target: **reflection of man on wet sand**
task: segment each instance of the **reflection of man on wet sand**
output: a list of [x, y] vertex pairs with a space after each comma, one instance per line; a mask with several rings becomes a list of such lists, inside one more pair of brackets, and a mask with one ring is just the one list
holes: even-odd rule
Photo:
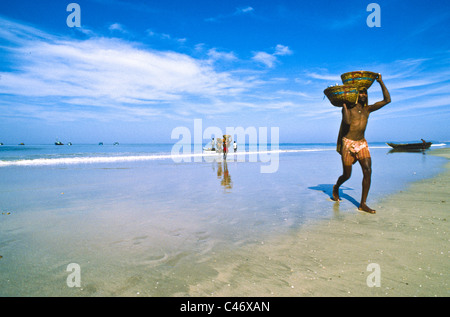
[[225, 187], [226, 188], [231, 189], [232, 187], [231, 177], [228, 170], [227, 163], [228, 162], [224, 161], [224, 168], [223, 177], [221, 183], [221, 185]]
[[375, 103], [372, 105], [368, 105], [367, 89], [363, 88], [359, 92], [358, 102], [354, 105], [348, 107], [344, 103], [342, 111], [342, 121], [337, 144], [337, 150], [341, 155], [343, 167], [343, 173], [338, 179], [336, 183], [333, 187], [333, 199], [340, 202], [339, 193], [339, 187], [350, 178], [352, 170], [352, 165], [359, 161], [363, 173], [362, 192], [360, 205], [358, 209], [370, 213], [375, 213], [375, 211], [367, 206], [366, 202], [371, 182], [371, 158], [367, 142], [364, 136], [370, 113], [377, 110], [391, 102], [390, 95], [383, 82], [380, 73], [377, 79], [381, 87], [383, 94], [383, 100]]
[[227, 163], [225, 159], [223, 162], [223, 171], [222, 168], [222, 163], [220, 162], [218, 162], [218, 166], [217, 177], [220, 178], [222, 177], [221, 181], [221, 185], [225, 187], [226, 188], [231, 189], [232, 187], [231, 177], [229, 173]]

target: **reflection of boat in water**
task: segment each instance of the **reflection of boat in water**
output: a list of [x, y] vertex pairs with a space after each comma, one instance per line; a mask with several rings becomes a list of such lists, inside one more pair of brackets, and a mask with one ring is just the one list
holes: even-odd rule
[[390, 146], [395, 150], [398, 151], [415, 151], [429, 149], [432, 144], [432, 142], [427, 142], [423, 141], [419, 143], [385, 143]]

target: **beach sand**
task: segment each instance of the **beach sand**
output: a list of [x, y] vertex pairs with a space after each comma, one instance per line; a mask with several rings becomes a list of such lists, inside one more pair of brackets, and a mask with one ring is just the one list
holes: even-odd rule
[[[230, 186], [224, 180], [224, 167], [222, 163], [174, 164], [170, 161], [131, 164], [63, 166], [27, 168], [13, 167], [2, 170], [2, 212], [11, 212], [0, 216], [0, 296], [289, 296], [449, 296], [448, 203], [450, 165], [434, 170], [441, 161], [448, 161], [450, 150], [446, 148], [421, 154], [386, 155], [386, 149], [373, 149], [376, 165], [369, 203], [378, 212], [374, 215], [358, 212], [357, 201], [360, 190], [361, 174], [357, 170], [344, 189], [343, 202], [337, 203], [329, 200], [331, 183], [339, 174], [338, 155], [332, 151], [281, 155], [280, 170], [273, 174], [260, 174], [258, 163], [229, 162]], [[72, 262], [81, 266], [81, 287], [68, 287], [66, 280], [69, 274], [66, 268]], [[406, 184], [417, 175], [422, 178], [405, 188], [386, 183], [392, 172], [397, 179], [408, 176]], [[368, 287], [367, 280], [373, 272], [366, 269], [374, 264], [379, 268], [380, 286]], [[429, 167], [433, 168], [433, 178], [426, 177]], [[429, 154], [439, 155], [446, 158], [433, 157]]]
[[[225, 253], [211, 259], [218, 274], [213, 280], [192, 286], [190, 294], [196, 296], [397, 296], [448, 296], [450, 291], [449, 286], [449, 223], [450, 163], [446, 163], [446, 171], [433, 178], [415, 182], [406, 190], [388, 197], [378, 202], [376, 215], [361, 213], [355, 209], [353, 213], [340, 212], [338, 203], [333, 203], [335, 216], [328, 221], [321, 222], [268, 240], [259, 242], [229, 254]], [[431, 154], [442, 156], [448, 159], [450, 155], [450, 149], [434, 150]], [[375, 264], [380, 274], [375, 278], [375, 270], [371, 263]], [[379, 285], [371, 284], [379, 277]]]

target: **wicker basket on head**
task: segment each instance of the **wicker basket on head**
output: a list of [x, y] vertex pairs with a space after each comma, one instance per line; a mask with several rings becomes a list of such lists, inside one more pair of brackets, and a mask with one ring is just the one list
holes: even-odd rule
[[367, 71], [355, 71], [351, 72], [348, 72], [341, 75], [341, 79], [342, 79], [344, 85], [346, 85], [358, 88], [364, 88], [369, 89], [369, 87], [373, 84], [374, 80], [378, 78], [378, 74], [376, 73], [371, 72]]
[[338, 107], [342, 107], [344, 103], [348, 105], [355, 104], [358, 99], [358, 88], [345, 85], [338, 85], [334, 86], [331, 86], [325, 89], [324, 93], [330, 101], [332, 105]]

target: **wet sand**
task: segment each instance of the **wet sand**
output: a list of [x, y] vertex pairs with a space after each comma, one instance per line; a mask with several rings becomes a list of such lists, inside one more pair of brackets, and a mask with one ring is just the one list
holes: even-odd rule
[[[358, 212], [356, 207], [352, 210], [341, 210], [338, 203], [333, 203], [334, 217], [328, 221], [320, 222], [265, 241], [259, 241], [243, 248], [211, 257], [210, 264], [217, 271], [217, 275], [211, 280], [192, 286], [189, 294], [196, 296], [394, 296], [449, 296], [449, 272], [450, 265], [448, 243], [449, 220], [450, 162], [445, 165], [446, 170], [435, 177], [414, 183], [406, 190], [378, 201], [374, 207], [378, 212], [374, 215]], [[449, 159], [450, 149], [439, 149], [429, 153]], [[380, 274], [375, 276], [376, 271], [372, 263], [376, 265]], [[380, 284], [373, 286], [377, 278]]]
[[[11, 211], [9, 215], [0, 215], [0, 296], [232, 296], [448, 296], [448, 202], [450, 163], [446, 163], [446, 170], [433, 178], [424, 179], [425, 171], [438, 165], [431, 153], [449, 158], [449, 149], [435, 150], [422, 154], [387, 156], [384, 148], [373, 151], [377, 164], [369, 205], [378, 211], [375, 215], [358, 212], [355, 204], [360, 188], [361, 177], [357, 171], [346, 188], [344, 202], [338, 203], [329, 200], [329, 170], [338, 172], [339, 162], [331, 151], [296, 155], [282, 155], [279, 173], [261, 174], [257, 163], [232, 163], [228, 165], [233, 186], [223, 185], [223, 164], [175, 164], [163, 161], [156, 164], [113, 165], [110, 169], [102, 165], [49, 168], [12, 168], [1, 171], [5, 177], [2, 194], [4, 198], [2, 212]], [[387, 182], [392, 172], [397, 177], [411, 175], [414, 170], [422, 180], [407, 186], [402, 192], [389, 196], [384, 193], [404, 188]], [[69, 288], [66, 281], [69, 274], [66, 268], [72, 262], [81, 266], [81, 287]], [[380, 287], [368, 287], [366, 280], [371, 273], [366, 268], [374, 262], [380, 269]], [[304, 166], [311, 167], [300, 176], [292, 171], [302, 171]]]

